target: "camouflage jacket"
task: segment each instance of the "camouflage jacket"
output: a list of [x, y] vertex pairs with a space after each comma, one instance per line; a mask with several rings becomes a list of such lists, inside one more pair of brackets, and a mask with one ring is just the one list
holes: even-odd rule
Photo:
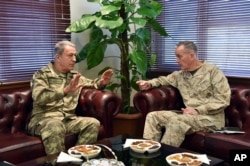
[[149, 81], [153, 87], [164, 85], [171, 85], [177, 88], [180, 92], [186, 107], [190, 107], [195, 109], [202, 115], [207, 115], [208, 118], [214, 121], [218, 120], [219, 126], [223, 125], [224, 121], [224, 109], [229, 105], [231, 93], [230, 87], [228, 83], [227, 79], [223, 73], [219, 68], [212, 64], [206, 63], [208, 62], [203, 62], [203, 64], [193, 75], [189, 72], [180, 70], [172, 73], [172, 74], [153, 79]]
[[[55, 117], [62, 118], [66, 116], [73, 116], [75, 112], [74, 112], [77, 105], [79, 96], [81, 89], [80, 89], [75, 92], [70, 93], [65, 95], [63, 91], [66, 85], [70, 82], [73, 77], [73, 75], [79, 73], [73, 70], [66, 74], [60, 73], [54, 69], [52, 61], [51, 63], [41, 69], [34, 74], [32, 79], [31, 84], [33, 103], [33, 107], [32, 116], [37, 115], [41, 117], [47, 117], [51, 116]], [[91, 80], [81, 76], [79, 82], [83, 84], [83, 87], [88, 87], [93, 88], [100, 89], [101, 87], [99, 83], [99, 79]]]

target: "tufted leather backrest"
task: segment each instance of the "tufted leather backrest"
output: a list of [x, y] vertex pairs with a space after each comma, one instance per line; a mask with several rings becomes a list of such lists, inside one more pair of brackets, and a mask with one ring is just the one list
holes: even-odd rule
[[232, 87], [231, 90], [231, 98], [230, 105], [225, 109], [226, 121], [226, 126], [230, 126], [239, 127], [243, 130], [246, 131], [250, 131], [250, 89], [245, 87], [239, 87]]
[[9, 91], [8, 90], [0, 92], [0, 133], [18, 133], [25, 132], [27, 121], [32, 109], [32, 100], [30, 88], [26, 87], [28, 88], [21, 88], [14, 91], [13, 90]]
[[135, 94], [133, 100], [134, 107], [140, 112], [142, 113], [143, 123], [145, 120], [146, 116], [148, 112], [159, 110], [179, 110], [184, 106], [182, 98], [178, 90], [175, 88], [171, 86], [162, 86], [158, 88], [153, 88], [149, 90], [145, 91], [140, 91]]

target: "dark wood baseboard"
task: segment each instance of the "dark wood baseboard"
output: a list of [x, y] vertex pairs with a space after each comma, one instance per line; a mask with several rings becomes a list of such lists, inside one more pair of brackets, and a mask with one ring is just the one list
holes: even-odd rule
[[30, 81], [26, 80], [28, 81], [22, 81], [12, 82], [4, 83], [0, 83], [0, 90], [16, 89], [27, 87], [30, 87]]

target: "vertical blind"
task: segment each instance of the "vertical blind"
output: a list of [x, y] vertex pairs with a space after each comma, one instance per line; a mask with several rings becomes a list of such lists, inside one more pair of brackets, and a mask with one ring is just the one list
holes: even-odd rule
[[180, 69], [176, 62], [174, 51], [177, 43], [183, 40], [190, 40], [195, 42], [198, 48], [198, 58], [215, 64], [228, 76], [245, 77], [250, 79], [250, 32], [249, 34], [250, 26], [250, 1], [244, 0], [205, 0], [207, 1], [193, 0], [186, 1], [180, 0], [162, 0], [158, 1], [163, 5], [163, 12], [161, 16], [156, 19], [163, 25], [170, 36], [169, 38], [164, 38], [152, 32], [152, 37], [154, 41], [152, 47], [152, 51], [156, 53], [158, 57], [155, 65], [149, 70], [152, 71], [171, 72]]
[[1, 83], [25, 80], [30, 80], [34, 72], [46, 64], [53, 59], [54, 46], [57, 41], [64, 39], [70, 39], [70, 34], [66, 34], [65, 31], [66, 27], [70, 24], [70, 13], [69, 0], [1, 0], [0, 3], [0, 71], [0, 81]]

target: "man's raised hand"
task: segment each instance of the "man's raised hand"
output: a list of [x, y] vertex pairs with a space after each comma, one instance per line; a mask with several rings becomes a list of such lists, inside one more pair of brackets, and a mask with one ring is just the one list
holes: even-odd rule
[[77, 90], [84, 85], [80, 84], [79, 85], [79, 80], [81, 76], [81, 74], [79, 73], [75, 75], [74, 75], [70, 82], [64, 89], [64, 94], [66, 95], [68, 93], [73, 92]]

